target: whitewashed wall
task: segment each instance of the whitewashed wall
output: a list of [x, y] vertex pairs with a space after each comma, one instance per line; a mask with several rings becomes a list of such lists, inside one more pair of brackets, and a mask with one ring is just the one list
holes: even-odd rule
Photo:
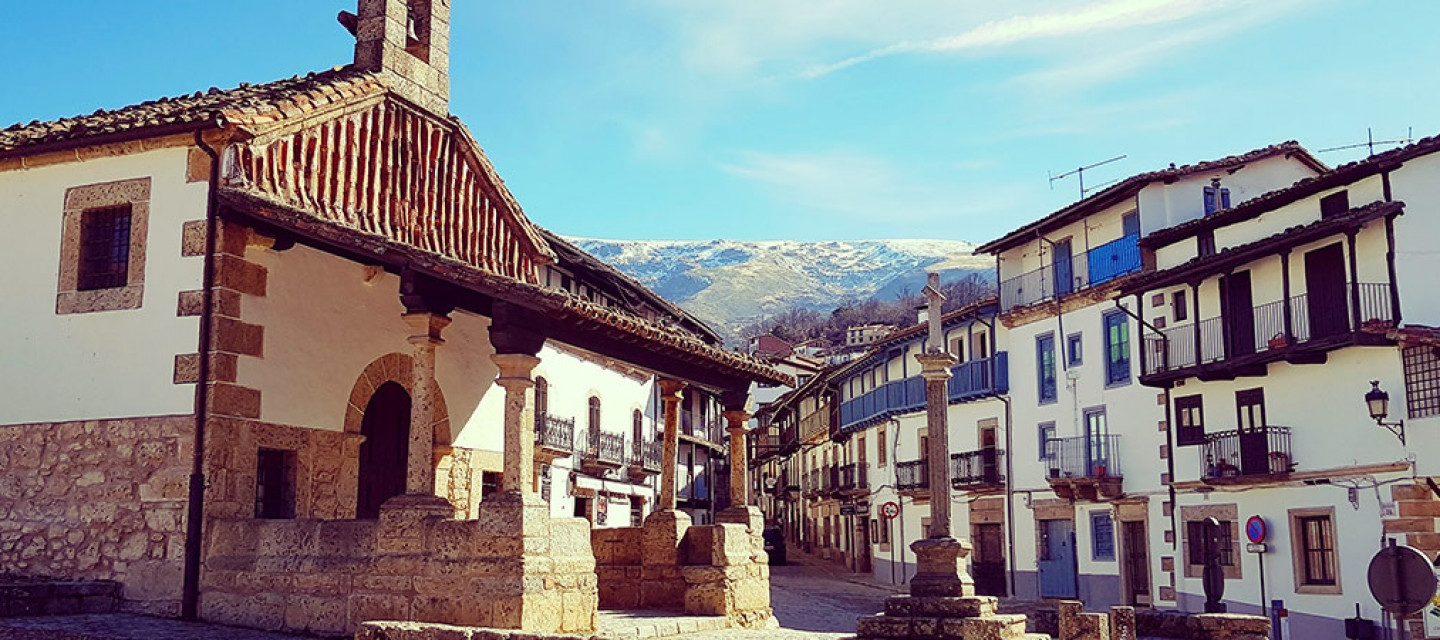
[[[0, 173], [0, 270], [9, 275], [0, 289], [5, 298], [0, 310], [0, 424], [184, 414], [193, 412], [194, 386], [173, 384], [173, 356], [198, 350], [198, 319], [176, 317], [178, 292], [202, 287], [202, 258], [181, 258], [182, 223], [206, 217], [207, 182], [186, 183], [187, 148], [174, 148]], [[71, 187], [145, 177], [152, 179], [142, 306], [137, 309], [66, 315], [56, 315], [64, 194]]]

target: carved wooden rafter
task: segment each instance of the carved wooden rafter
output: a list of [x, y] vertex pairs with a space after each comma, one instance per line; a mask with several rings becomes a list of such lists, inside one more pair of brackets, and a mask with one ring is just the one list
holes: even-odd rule
[[454, 120], [442, 120], [397, 100], [372, 98], [303, 122], [265, 131], [231, 148], [224, 186], [255, 192], [329, 222], [399, 242], [523, 282], [538, 283], [538, 267], [554, 261], [553, 252], [507, 192], [469, 133]]

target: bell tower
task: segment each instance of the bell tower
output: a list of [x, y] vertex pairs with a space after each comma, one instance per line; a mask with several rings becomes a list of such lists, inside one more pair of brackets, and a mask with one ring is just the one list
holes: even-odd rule
[[449, 81], [449, 54], [450, 0], [359, 0], [354, 32], [356, 36], [355, 65], [360, 68], [380, 72], [392, 89], [405, 98], [438, 115], [448, 115]]

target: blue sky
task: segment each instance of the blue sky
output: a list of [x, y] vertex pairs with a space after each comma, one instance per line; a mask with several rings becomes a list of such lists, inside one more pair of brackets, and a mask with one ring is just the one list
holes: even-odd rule
[[[1440, 134], [1436, 61], [1440, 61], [1440, 2], [1370, 2], [1331, 0], [1074, 0], [1066, 1], [814, 0], [612, 0], [608, 2], [453, 0], [452, 111], [467, 122], [533, 220], [560, 233], [607, 238], [710, 239], [796, 239], [945, 238], [984, 242], [1076, 199], [1074, 177], [1049, 187], [1046, 176], [1125, 153], [1129, 159], [1087, 173], [1091, 184], [1297, 138], [1313, 150], [1362, 141], [1368, 126], [1381, 138]], [[70, 0], [46, 3], [0, 0], [8, 34], [0, 43], [0, 124], [66, 116], [217, 86], [266, 81], [350, 62], [353, 42], [333, 17], [354, 1], [185, 2]], [[1320, 154], [1331, 165], [1362, 157], [1363, 150]]]

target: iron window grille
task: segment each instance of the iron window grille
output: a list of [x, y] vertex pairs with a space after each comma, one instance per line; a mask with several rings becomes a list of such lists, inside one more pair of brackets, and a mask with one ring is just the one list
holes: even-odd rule
[[1440, 414], [1440, 348], [1424, 345], [1404, 347], [1402, 354], [1405, 379], [1407, 413], [1411, 419]]
[[255, 518], [263, 519], [293, 519], [295, 515], [295, 484], [296, 462], [294, 451], [262, 448], [257, 453]]
[[[1204, 520], [1194, 520], [1186, 523], [1188, 531], [1189, 543], [1188, 564], [1203, 566], [1205, 562], [1205, 541], [1206, 529]], [[1232, 533], [1232, 523], [1227, 520], [1220, 520], [1217, 529], [1217, 542], [1221, 566], [1234, 566], [1234, 561]]]
[[83, 213], [81, 220], [80, 259], [77, 274], [77, 289], [82, 291], [122, 287], [127, 285], [131, 237], [131, 205], [126, 205], [90, 210]]

